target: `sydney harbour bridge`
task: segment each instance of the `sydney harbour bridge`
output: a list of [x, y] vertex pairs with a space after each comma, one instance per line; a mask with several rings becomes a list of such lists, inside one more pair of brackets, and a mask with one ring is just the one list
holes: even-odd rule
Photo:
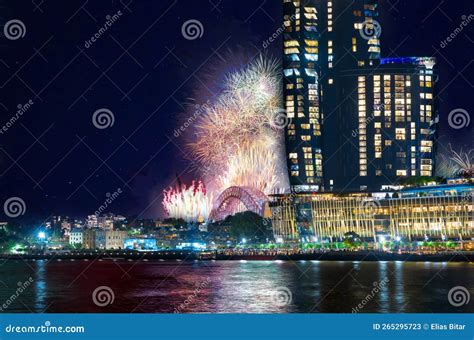
[[235, 214], [237, 212], [246, 210], [251, 211], [262, 216], [264, 216], [266, 202], [268, 201], [268, 197], [258, 189], [250, 187], [232, 186], [223, 191], [216, 200], [209, 216], [209, 221], [219, 221], [225, 219], [226, 216]]

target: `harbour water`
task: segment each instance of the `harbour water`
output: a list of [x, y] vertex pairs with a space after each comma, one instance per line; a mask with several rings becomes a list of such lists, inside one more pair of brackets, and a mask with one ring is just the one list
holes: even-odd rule
[[469, 262], [459, 263], [410, 262], [290, 261], [174, 261], [90, 260], [4, 260], [0, 265], [0, 306], [3, 312], [53, 312], [82, 313], [86, 312], [127, 313], [131, 312], [184, 313], [374, 313], [445, 313], [474, 312], [473, 300], [456, 308], [447, 297], [453, 287], [464, 287], [474, 298], [474, 264]]

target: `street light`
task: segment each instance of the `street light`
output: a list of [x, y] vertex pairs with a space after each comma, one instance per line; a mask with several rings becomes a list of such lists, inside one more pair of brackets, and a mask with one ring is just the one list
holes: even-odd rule
[[40, 240], [44, 240], [46, 237], [46, 236], [45, 232], [42, 231], [38, 233], [38, 237]]

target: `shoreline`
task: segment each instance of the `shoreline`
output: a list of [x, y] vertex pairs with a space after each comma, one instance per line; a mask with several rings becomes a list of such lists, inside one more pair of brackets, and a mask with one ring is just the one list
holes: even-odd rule
[[391, 253], [368, 251], [357, 251], [352, 252], [338, 251], [292, 254], [259, 254], [255, 255], [241, 254], [235, 254], [231, 255], [227, 254], [211, 252], [174, 251], [134, 252], [128, 252], [115, 251], [111, 252], [58, 253], [42, 254], [0, 254], [0, 259], [7, 260], [90, 260], [112, 261], [129, 260], [135, 261], [162, 260], [195, 261], [195, 260], [210, 261], [321, 261], [347, 261], [372, 262], [381, 261], [424, 262], [474, 262], [474, 252], [442, 252], [431, 254], [407, 253]]

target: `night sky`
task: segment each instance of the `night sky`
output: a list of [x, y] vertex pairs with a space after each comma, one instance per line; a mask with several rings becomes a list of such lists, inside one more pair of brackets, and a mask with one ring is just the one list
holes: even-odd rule
[[[281, 25], [282, 0], [177, 0], [66, 1], [62, 0], [2, 0], [0, 4], [1, 33], [5, 23], [13, 19], [20, 19], [26, 27], [25, 36], [13, 41], [2, 35], [0, 39], [0, 125], [4, 125], [15, 113], [19, 104], [23, 105], [31, 100], [33, 104], [16, 122], [0, 135], [0, 204], [11, 197], [20, 197], [26, 204], [25, 218], [45, 218], [53, 214], [80, 216], [93, 213], [106, 199], [106, 195], [120, 188], [123, 192], [107, 212], [156, 218], [162, 216], [161, 195], [163, 189], [175, 183], [177, 173], [185, 183], [196, 177], [193, 173], [193, 164], [186, 159], [186, 137], [174, 138], [173, 133], [190, 113], [195, 104], [203, 104], [214, 95], [225, 72], [242, 66], [262, 49], [262, 45]], [[472, 122], [468, 127], [458, 130], [448, 127], [447, 116], [451, 110], [461, 108], [472, 114], [474, 20], [443, 49], [440, 45], [462, 22], [462, 16], [472, 13], [472, 0], [440, 1], [414, 0], [381, 1], [382, 53], [384, 57], [409, 56], [433, 56], [438, 57], [441, 152], [450, 141], [455, 148], [472, 148]], [[93, 112], [103, 108], [110, 110], [114, 117], [113, 127], [97, 129], [92, 122]], [[182, 34], [182, 24], [191, 19], [199, 20], [203, 27], [202, 37], [189, 41]], [[93, 44], [85, 44], [105, 24], [107, 16], [119, 12], [123, 14]], [[277, 41], [264, 50], [268, 55], [279, 58], [281, 41]], [[9, 220], [0, 209], [0, 220]]]

